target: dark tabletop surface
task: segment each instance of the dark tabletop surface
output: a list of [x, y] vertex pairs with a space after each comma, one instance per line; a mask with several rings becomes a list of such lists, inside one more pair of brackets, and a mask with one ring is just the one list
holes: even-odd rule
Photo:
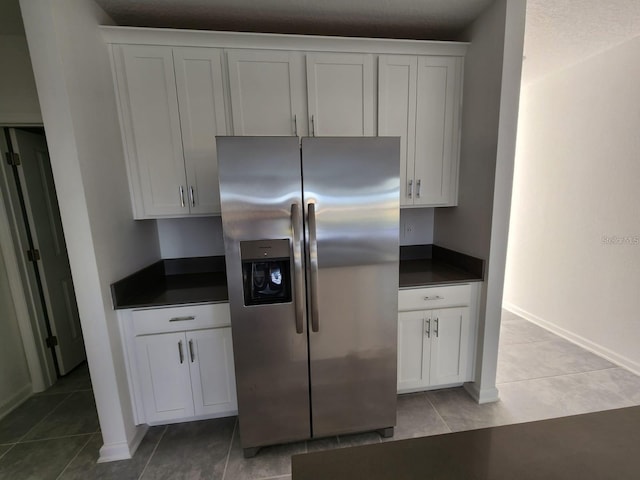
[[[228, 296], [224, 263], [224, 257], [201, 257], [197, 258], [162, 260], [111, 285], [114, 308], [119, 309], [136, 308], [210, 302], [228, 302]], [[481, 281], [483, 277], [483, 261], [478, 259], [432, 245], [401, 247], [401, 255], [399, 269], [399, 288], [414, 288], [434, 285]]]

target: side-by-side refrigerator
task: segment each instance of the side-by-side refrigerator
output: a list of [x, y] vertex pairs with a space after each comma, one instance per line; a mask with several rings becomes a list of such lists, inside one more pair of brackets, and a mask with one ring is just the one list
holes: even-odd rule
[[240, 440], [246, 456], [253, 456], [261, 446], [305, 439], [372, 430], [392, 434], [396, 419], [397, 316], [399, 241], [399, 139], [394, 137], [316, 137], [299, 139], [295, 137], [217, 137], [221, 202], [239, 414]]

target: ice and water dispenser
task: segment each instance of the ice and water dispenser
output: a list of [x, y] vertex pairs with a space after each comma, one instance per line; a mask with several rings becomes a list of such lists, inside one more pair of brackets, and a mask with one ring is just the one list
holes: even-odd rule
[[243, 275], [243, 282], [244, 304], [248, 306], [291, 302], [291, 283], [290, 244], [288, 239], [270, 239], [272, 240], [240, 241], [241, 260]]

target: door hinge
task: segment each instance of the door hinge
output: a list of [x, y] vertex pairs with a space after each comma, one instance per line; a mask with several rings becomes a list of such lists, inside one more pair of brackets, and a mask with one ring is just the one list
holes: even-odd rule
[[47, 338], [46, 338], [45, 342], [47, 347], [50, 348], [52, 348], [58, 345], [58, 340], [56, 336], [51, 336]]
[[21, 160], [19, 154], [15, 152], [6, 152], [6, 159], [8, 164], [12, 166], [17, 166], [21, 164]]
[[38, 249], [31, 249], [27, 251], [28, 260], [32, 262], [36, 262], [40, 260], [41, 258], [40, 254]]

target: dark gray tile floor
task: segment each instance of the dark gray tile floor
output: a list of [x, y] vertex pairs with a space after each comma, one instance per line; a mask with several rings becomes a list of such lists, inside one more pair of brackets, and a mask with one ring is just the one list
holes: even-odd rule
[[155, 427], [151, 427], [132, 460], [96, 464], [102, 443], [88, 372], [85, 366], [62, 379], [51, 389], [30, 399], [0, 422], [0, 479], [74, 480], [79, 479], [150, 480], [161, 479], [290, 480], [290, 457], [294, 454], [518, 423], [611, 409], [640, 404], [640, 377], [610, 363], [509, 312], [503, 313], [497, 378], [501, 401], [478, 406], [461, 387], [399, 396], [396, 431], [393, 438], [382, 440], [377, 434], [369, 433], [328, 438], [264, 448], [254, 459], [243, 459], [235, 417]]

